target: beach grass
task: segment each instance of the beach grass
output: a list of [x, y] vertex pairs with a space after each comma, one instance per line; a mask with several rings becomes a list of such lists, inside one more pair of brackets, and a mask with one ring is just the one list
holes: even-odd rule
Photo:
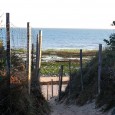
[[[42, 50], [42, 56], [41, 71], [41, 75], [50, 76], [55, 76], [56, 74], [56, 77], [59, 73], [59, 69], [62, 64], [64, 67], [63, 75], [64, 73], [64, 75], [68, 75], [70, 70], [69, 69], [69, 60], [71, 60], [71, 72], [77, 71], [79, 69], [80, 65], [79, 59], [80, 55], [80, 50], [78, 49], [49, 49], [45, 50]], [[82, 50], [83, 56], [83, 64], [85, 64], [91, 57], [95, 56], [95, 55], [97, 52], [97, 50]], [[14, 52], [17, 54], [19, 53], [20, 54], [25, 54], [26, 56], [25, 51], [26, 53], [26, 49], [21, 48], [19, 49], [15, 49], [11, 51]], [[56, 57], [62, 58], [62, 60], [59, 59], [58, 61], [58, 58], [55, 60], [54, 61], [54, 57]], [[46, 57], [48, 57], [49, 58], [50, 56], [50, 60], [47, 60]], [[44, 61], [43, 62], [43, 58], [44, 56], [46, 60]], [[34, 54], [35, 56], [35, 52], [34, 50]], [[75, 59], [72, 59], [73, 58]]]
[[[71, 56], [79, 56], [80, 50], [78, 49], [48, 49], [46, 50], [42, 50], [42, 55], [55, 55], [64, 57]], [[98, 51], [96, 50], [89, 50], [83, 49], [82, 52], [83, 52], [83, 56], [89, 56], [96, 55], [94, 54]], [[13, 49], [10, 51], [17, 53], [24, 53], [28, 51], [24, 48], [15, 48], [17, 49]], [[34, 54], [36, 53], [35, 49], [34, 52], [33, 50]]]
[[[63, 65], [64, 67], [63, 73], [64, 75], [68, 75], [70, 74], [69, 63], [69, 59], [71, 62], [71, 70], [72, 74], [73, 72], [78, 70], [80, 66], [80, 61], [79, 57], [80, 51], [76, 49], [61, 49], [57, 50], [51, 49], [47, 49], [49, 50], [46, 50], [42, 52], [42, 56], [50, 56], [48, 57], [52, 56], [52, 58], [50, 60], [46, 60], [46, 63], [44, 60], [41, 64], [41, 75], [51, 76], [55, 76], [56, 74], [56, 77], [59, 73], [60, 66]], [[83, 65], [90, 59], [97, 53], [97, 50], [84, 50], [82, 51], [83, 53], [83, 61], [82, 59]], [[55, 60], [54, 62], [53, 57], [53, 56], [55, 56], [63, 58], [63, 60]], [[75, 59], [72, 59], [73, 58]]]
[[[44, 55], [55, 55], [63, 57], [78, 57], [79, 56], [80, 50], [76, 49], [59, 49], [57, 50], [53, 49], [49, 49], [47, 50], [43, 50], [42, 53]], [[83, 54], [83, 56], [94, 56], [97, 51], [98, 50], [82, 50]]]

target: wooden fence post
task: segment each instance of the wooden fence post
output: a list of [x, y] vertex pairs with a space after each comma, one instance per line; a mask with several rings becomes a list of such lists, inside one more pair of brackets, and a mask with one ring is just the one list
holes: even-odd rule
[[47, 83], [47, 101], [48, 99], [48, 91], [49, 85]]
[[[37, 35], [36, 48], [36, 79], [35, 80], [38, 80], [38, 70], [39, 72], [38, 65], [38, 46], [39, 42], [38, 44], [39, 39], [39, 35], [37, 33]], [[38, 81], [36, 81], [36, 82], [37, 82]]]
[[53, 79], [51, 79], [51, 85], [52, 95], [52, 99], [53, 97]]
[[71, 60], [69, 60], [69, 95], [70, 97], [71, 89]]
[[102, 64], [102, 44], [99, 44], [99, 53], [98, 66], [98, 96], [100, 94], [101, 88], [101, 83], [100, 85], [101, 81], [101, 76]]
[[58, 101], [60, 101], [61, 97], [61, 93], [62, 83], [63, 71], [63, 65], [61, 65], [59, 77], [59, 94], [58, 92], [59, 97]]
[[38, 60], [39, 60], [38, 62], [38, 66], [39, 70], [41, 66], [41, 61], [42, 49], [42, 31], [40, 29], [39, 34], [39, 49], [38, 47], [39, 51], [39, 55]]
[[36, 79], [39, 79], [39, 75], [41, 64], [41, 56], [42, 50], [41, 52], [42, 48], [41, 50], [42, 44], [42, 31], [40, 29], [39, 34], [38, 36], [37, 34], [37, 38], [36, 51]]
[[28, 83], [28, 92], [30, 95], [31, 82], [31, 32], [30, 23], [28, 21], [27, 26], [27, 69]]
[[11, 62], [11, 58], [10, 45], [10, 14], [8, 13], [6, 13], [6, 31], [7, 45], [7, 51], [6, 55], [7, 63], [7, 71], [8, 83], [7, 84], [10, 92], [10, 70]]
[[34, 60], [33, 62], [34, 58], [34, 44], [32, 42], [32, 71], [34, 68]]
[[[7, 102], [7, 108], [8, 106], [7, 110], [11, 105], [10, 92], [10, 71], [11, 67], [10, 69], [11, 65], [11, 58], [10, 45], [10, 14], [8, 13], [6, 13], [6, 35], [7, 49], [6, 53], [7, 67], [7, 89], [8, 87], [7, 92], [7, 97], [8, 95]], [[12, 114], [10, 112], [9, 110], [9, 114]], [[5, 101], [5, 103], [6, 103], [6, 102]]]
[[80, 66], [81, 78], [81, 82], [82, 92], [84, 89], [83, 80], [82, 67], [82, 49], [80, 49]]

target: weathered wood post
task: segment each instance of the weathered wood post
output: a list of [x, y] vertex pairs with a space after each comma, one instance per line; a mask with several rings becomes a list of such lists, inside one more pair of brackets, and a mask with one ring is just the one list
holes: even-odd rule
[[69, 95], [70, 97], [71, 89], [71, 60], [69, 60]]
[[100, 94], [101, 88], [101, 83], [100, 85], [101, 81], [101, 76], [102, 64], [102, 44], [99, 44], [99, 53], [98, 66], [98, 96]]
[[34, 60], [33, 62], [34, 58], [34, 44], [32, 42], [32, 71], [34, 68]]
[[39, 42], [39, 35], [37, 34], [36, 47], [36, 78], [35, 79], [37, 83], [38, 77], [38, 71], [39, 73], [38, 64], [38, 50], [39, 46], [38, 48], [39, 44], [38, 46]]
[[51, 84], [52, 96], [53, 98], [53, 79], [51, 79]]
[[47, 83], [47, 101], [49, 96], [48, 95], [48, 91], [49, 85]]
[[37, 34], [37, 38], [36, 51], [36, 78], [39, 79], [40, 68], [41, 66], [41, 62], [42, 48], [42, 31], [40, 29], [39, 34], [38, 36]]
[[[6, 38], [7, 46], [6, 53], [7, 67], [7, 94], [8, 98], [7, 99], [7, 108], [8, 106], [7, 110], [11, 105], [10, 94], [10, 71], [11, 67], [10, 69], [11, 63], [11, 58], [10, 45], [10, 14], [8, 13], [6, 13]], [[9, 114], [11, 114], [9, 110], [6, 114], [9, 112]], [[6, 103], [6, 101], [3, 102]]]
[[10, 92], [10, 72], [11, 62], [11, 58], [10, 45], [10, 14], [8, 13], [6, 13], [6, 37], [7, 41], [6, 39], [7, 43], [7, 50], [6, 54], [7, 64], [7, 73], [8, 81], [7, 84]]
[[27, 26], [27, 69], [28, 83], [28, 92], [30, 95], [31, 83], [31, 32], [30, 23], [28, 21]]
[[59, 77], [59, 94], [58, 92], [59, 97], [58, 101], [60, 101], [61, 97], [61, 95], [62, 83], [63, 71], [63, 65], [61, 65]]
[[84, 89], [83, 80], [82, 67], [82, 49], [80, 49], [80, 66], [81, 78], [81, 86], [83, 92]]
[[40, 71], [41, 64], [41, 60], [42, 50], [42, 31], [40, 29], [39, 34], [39, 50], [38, 48], [39, 52], [39, 53], [38, 61], [39, 59], [38, 63], [38, 67]]

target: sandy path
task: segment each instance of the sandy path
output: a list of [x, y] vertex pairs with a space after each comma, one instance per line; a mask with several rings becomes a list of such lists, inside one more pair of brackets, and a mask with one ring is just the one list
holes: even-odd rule
[[49, 101], [49, 102], [51, 106], [52, 110], [51, 115], [111, 115], [111, 111], [107, 112], [108, 113], [103, 113], [98, 110], [100, 109], [95, 109], [95, 103], [94, 102], [83, 106], [81, 107], [79, 107], [75, 105], [67, 105], [56, 103], [54, 98], [50, 100]]
[[[42, 85], [41, 89], [43, 94], [46, 100], [47, 98], [47, 86], [48, 88], [48, 101], [52, 96], [52, 90], [51, 92], [52, 88], [51, 85], [46, 86], [48, 85]], [[53, 85], [53, 96], [58, 96], [58, 92], [59, 86], [57, 85]], [[62, 85], [62, 91], [64, 91], [67, 85]]]
[[[79, 107], [75, 105], [66, 105], [63, 103], [61, 104], [56, 102], [55, 99], [56, 98], [51, 98], [51, 85], [49, 85], [48, 88], [48, 102], [49, 102], [52, 109], [51, 115], [111, 115], [111, 111], [107, 112], [108, 113], [103, 113], [98, 110], [100, 109], [95, 109], [95, 104], [94, 102], [89, 104], [87, 104], [81, 107]], [[45, 77], [41, 77], [41, 83], [42, 81], [46, 82], [51, 81], [51, 79], [55, 80], [53, 81], [58, 81], [59, 78], [57, 77], [53, 77], [55, 78], [51, 77], [52, 78], [48, 77], [49, 78]], [[41, 86], [42, 92], [43, 94], [46, 99], [47, 99], [47, 85], [43, 85]], [[58, 85], [54, 85], [53, 87], [54, 91], [53, 96], [57, 97], [58, 95], [58, 90], [59, 86]], [[66, 85], [62, 85], [62, 91], [64, 91], [67, 84]], [[68, 80], [68, 78], [66, 77], [62, 80]]]
[[[43, 94], [46, 99], [47, 99], [47, 87], [48, 89], [48, 101], [52, 96], [52, 88], [50, 84], [48, 85], [41, 85], [41, 89]], [[46, 83], [50, 81], [51, 81], [52, 78], [53, 80], [54, 81], [58, 81], [59, 79], [59, 77], [40, 77], [40, 82], [46, 82]], [[53, 86], [53, 96], [58, 96], [58, 92], [59, 86], [60, 85], [56, 84], [54, 85]], [[68, 84], [62, 84], [62, 91], [64, 91], [67, 85]], [[68, 81], [69, 79], [69, 77], [63, 77], [63, 81]]]

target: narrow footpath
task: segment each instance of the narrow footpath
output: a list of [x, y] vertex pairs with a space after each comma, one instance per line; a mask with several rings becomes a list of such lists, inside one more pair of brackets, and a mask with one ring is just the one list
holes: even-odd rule
[[92, 103], [87, 104], [83, 106], [79, 107], [75, 105], [64, 105], [66, 104], [62, 103], [61, 104], [56, 102], [55, 99], [56, 98], [53, 98], [49, 100], [50, 105], [51, 107], [51, 111], [52, 109], [51, 115], [111, 115], [111, 111], [110, 111], [106, 113], [102, 113], [99, 109], [95, 109], [95, 103], [94, 102]]

